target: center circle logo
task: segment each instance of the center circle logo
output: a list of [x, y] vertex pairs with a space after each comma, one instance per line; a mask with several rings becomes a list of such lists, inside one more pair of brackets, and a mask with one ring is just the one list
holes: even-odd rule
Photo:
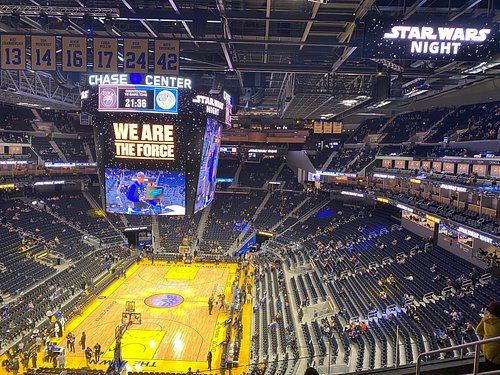
[[169, 110], [173, 108], [176, 104], [176, 98], [174, 94], [171, 91], [167, 90], [162, 90], [157, 94], [156, 98], [156, 102], [159, 107], [164, 110]]
[[181, 295], [175, 294], [166, 293], [164, 294], [158, 294], [147, 297], [144, 302], [147, 306], [155, 308], [169, 308], [177, 306], [183, 303], [184, 299]]

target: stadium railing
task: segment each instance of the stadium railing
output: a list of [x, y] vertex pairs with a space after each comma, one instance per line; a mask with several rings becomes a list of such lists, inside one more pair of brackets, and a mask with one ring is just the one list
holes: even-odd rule
[[487, 344], [500, 341], [500, 336], [492, 338], [458, 345], [451, 346], [427, 352], [422, 353], [417, 357], [416, 370], [416, 375], [420, 375], [421, 366], [421, 362], [422, 358], [436, 354], [456, 350], [474, 346], [474, 355], [473, 370], [472, 375], [481, 374], [481, 375], [498, 374], [498, 370], [485, 372], [479, 372], [479, 367], [480, 351], [479, 349], [480, 345]]

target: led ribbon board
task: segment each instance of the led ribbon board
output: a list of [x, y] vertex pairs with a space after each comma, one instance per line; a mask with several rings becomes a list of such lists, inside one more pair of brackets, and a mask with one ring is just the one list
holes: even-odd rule
[[463, 21], [444, 22], [438, 19], [416, 20], [385, 20], [378, 17], [367, 17], [363, 53], [365, 58], [416, 59], [448, 60], [453, 59], [459, 61], [475, 61], [484, 60], [492, 57], [500, 51], [498, 44], [499, 30], [498, 24], [485, 22]]

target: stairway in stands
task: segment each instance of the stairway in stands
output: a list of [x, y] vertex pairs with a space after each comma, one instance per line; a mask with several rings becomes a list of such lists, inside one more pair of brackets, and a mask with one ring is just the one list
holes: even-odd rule
[[[116, 237], [115, 242], [117, 243], [123, 241], [123, 242], [127, 242], [126, 238], [123, 234], [109, 219], [107, 215], [105, 217], [110, 226], [113, 228], [117, 235], [112, 237]], [[95, 200], [91, 194], [87, 191], [83, 190], [82, 194], [86, 199], [91, 206], [96, 210], [101, 211], [102, 209], [98, 203]]]
[[276, 181], [284, 167], [286, 166], [286, 162], [282, 163], [281, 164], [276, 171], [272, 178], [264, 184], [263, 188], [266, 189], [268, 188], [270, 182], [276, 182]]
[[238, 186], [239, 178], [241, 171], [243, 167], [243, 163], [245, 162], [240, 162], [240, 163], [236, 171], [233, 180], [233, 184], [232, 182], [231, 187], [236, 187]]
[[95, 161], [93, 157], [92, 150], [91, 152], [90, 146], [88, 142], [83, 142], [83, 147], [85, 151], [85, 152], [88, 157], [89, 162], [94, 163], [92, 162], [96, 162]]
[[[239, 245], [243, 245], [251, 236], [253, 233], [253, 229], [249, 227], [251, 226], [246, 226], [246, 227], [239, 235], [233, 243], [230, 248], [231, 253], [233, 253], [237, 250]], [[270, 191], [265, 196], [256, 210], [251, 220], [254, 222], [258, 215], [259, 215], [266, 205], [271, 195]]]
[[307, 197], [298, 205], [281, 220], [277, 223], [271, 228], [271, 232], [273, 232], [289, 218], [294, 216], [299, 209], [303, 206], [312, 198], [309, 197]]
[[198, 243], [202, 241], [204, 232], [209, 219], [210, 211], [212, 206], [211, 202], [207, 207], [203, 209], [201, 218], [200, 219], [196, 232], [196, 239], [191, 245], [191, 253], [193, 254], [195, 250], [196, 252], [198, 249]]
[[337, 156], [338, 153], [337, 150], [332, 150], [332, 151], [327, 159], [321, 168], [322, 172], [323, 171], [327, 170], [328, 167], [331, 163], [334, 157]]
[[61, 149], [53, 139], [48, 139], [49, 144], [50, 144], [59, 157], [63, 162], [67, 162], [68, 161], [65, 155], [62, 151]]

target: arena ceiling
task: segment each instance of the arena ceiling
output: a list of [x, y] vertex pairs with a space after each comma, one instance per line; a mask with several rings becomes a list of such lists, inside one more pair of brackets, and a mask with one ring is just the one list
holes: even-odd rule
[[[0, 31], [9, 32], [66, 35], [74, 34], [85, 35], [90, 16], [94, 36], [161, 38], [175, 38], [181, 40], [181, 70], [209, 89], [215, 79], [224, 80], [224, 87], [240, 100], [240, 115], [281, 117], [300, 119], [327, 118], [339, 118], [358, 113], [401, 111], [417, 100], [465, 85], [485, 83], [499, 77], [499, 66], [487, 69], [474, 69], [481, 61], [466, 61], [378, 60], [362, 58], [365, 19], [372, 16], [383, 18], [396, 16], [402, 19], [433, 16], [448, 20], [466, 20], [489, 19], [496, 23], [500, 21], [499, 3], [492, 0], [377, 0], [322, 0], [326, 3], [303, 0], [31, 0], [0, 0]], [[382, 101], [374, 98], [374, 87], [377, 83], [377, 71], [390, 77], [392, 84], [391, 97], [383, 108], [376, 106]], [[430, 88], [427, 93], [417, 98], [408, 98], [401, 95], [401, 86], [416, 79], [425, 80]], [[4, 71], [1, 77], [3, 90], [0, 94], [0, 100], [11, 98], [15, 88], [9, 87], [22, 79]], [[52, 77], [27, 71], [23, 78], [30, 86], [41, 85]], [[61, 86], [51, 106], [57, 108], [61, 98], [70, 101], [72, 87]], [[34, 100], [43, 93], [32, 89], [28, 98]], [[62, 77], [53, 77], [52, 90], [63, 81]], [[499, 55], [489, 62], [500, 62]], [[478, 101], [489, 99], [474, 97]]]

